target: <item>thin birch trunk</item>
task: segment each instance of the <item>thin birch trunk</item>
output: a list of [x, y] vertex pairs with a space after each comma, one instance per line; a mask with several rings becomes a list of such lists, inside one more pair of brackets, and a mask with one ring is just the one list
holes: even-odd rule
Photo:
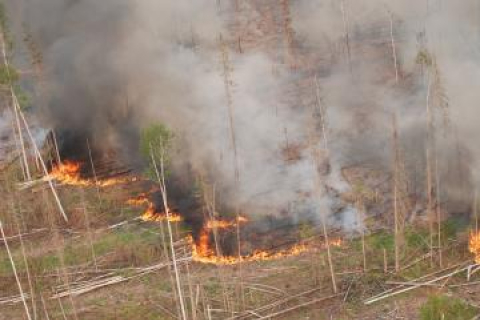
[[[321, 173], [318, 171], [322, 164], [322, 156], [319, 148], [317, 135], [318, 135], [317, 128], [320, 127], [321, 133], [324, 138], [324, 146], [327, 148], [326, 139], [327, 134], [326, 131], [326, 114], [322, 111], [323, 106], [320, 102], [318, 83], [316, 80], [315, 85], [316, 102], [313, 106], [311, 129], [310, 136], [311, 134], [311, 141], [310, 141], [315, 170], [315, 190], [319, 203], [321, 203], [324, 193], [324, 187], [321, 180]], [[329, 241], [328, 232], [326, 224], [326, 213], [321, 210], [320, 216], [322, 227], [327, 249], [327, 257], [332, 284], [332, 288], [334, 293], [338, 292], [334, 267], [332, 259], [331, 248]], [[320, 123], [317, 123], [315, 116], [317, 114], [316, 109], [317, 109], [320, 116]], [[324, 151], [328, 161], [329, 153], [329, 149], [324, 149]]]
[[88, 137], [86, 141], [89, 156], [89, 160], [94, 178], [95, 184], [97, 189], [97, 193], [100, 198], [100, 191], [97, 176], [96, 171], [93, 160], [92, 153]]
[[426, 143], [426, 173], [427, 177], [426, 182], [427, 186], [427, 214], [429, 222], [429, 228], [430, 238], [429, 242], [431, 263], [433, 266], [433, 258], [434, 230], [433, 199], [433, 184], [432, 180], [431, 157], [431, 151], [432, 129], [432, 117], [430, 105], [430, 98], [431, 80], [429, 75], [427, 91], [426, 106], [426, 128], [427, 132]]
[[392, 120], [393, 142], [393, 182], [394, 222], [394, 235], [395, 243], [394, 247], [395, 253], [395, 272], [400, 272], [400, 254], [401, 238], [402, 236], [400, 228], [400, 216], [398, 203], [399, 185], [399, 156], [398, 135], [396, 115], [393, 113]]
[[163, 146], [158, 146], [163, 150], [160, 150], [160, 172], [158, 169], [155, 157], [153, 155], [152, 145], [151, 147], [151, 156], [153, 164], [157, 177], [160, 187], [164, 208], [166, 215], [167, 219], [167, 228], [169, 237], [171, 253], [175, 276], [182, 318], [184, 320], [188, 320], [187, 316], [184, 301], [181, 285], [181, 281], [176, 259], [176, 253], [173, 244], [173, 234], [171, 225], [170, 220], [170, 214], [168, 205], [166, 185], [165, 182], [164, 159], [164, 153]]
[[58, 165], [59, 164], [61, 164], [61, 159], [58, 144], [56, 135], [55, 130], [52, 129], [52, 136], [54, 144], [55, 151], [57, 160]]
[[40, 295], [40, 297], [43, 308], [46, 320], [50, 320], [50, 318], [47, 308], [43, 295]]
[[[18, 234], [22, 253], [25, 266], [25, 269], [27, 273], [27, 279], [29, 287], [30, 293], [30, 297], [32, 306], [33, 318], [37, 320], [37, 315], [36, 302], [35, 297], [34, 288], [31, 275], [24, 243], [22, 233], [22, 231], [20, 227], [20, 223], [15, 213], [16, 212], [12, 212], [13, 215], [17, 226]], [[14, 206], [12, 202], [12, 210], [14, 210]]]
[[438, 167], [438, 155], [436, 155], [435, 163], [436, 179], [436, 198], [437, 206], [436, 204], [437, 232], [437, 241], [439, 260], [439, 264], [440, 268], [443, 268], [443, 260], [442, 247], [441, 226], [441, 212], [440, 185], [440, 181]]
[[10, 92], [12, 99], [12, 103], [13, 115], [14, 115], [20, 142], [23, 160], [23, 165], [25, 172], [25, 174], [29, 182], [31, 179], [31, 175], [29, 167], [28, 162], [23, 134], [21, 126], [18, 115], [18, 111], [15, 107], [16, 97], [13, 86], [11, 82], [11, 79], [9, 63], [6, 52], [4, 37], [4, 30], [1, 31], [0, 39], [2, 46], [2, 52], [5, 68], [6, 66], [7, 77], [10, 83], [9, 84], [10, 88]]
[[17, 272], [16, 266], [14, 261], [7, 241], [7, 237], [5, 235], [3, 225], [1, 221], [0, 222], [0, 229], [3, 240], [11, 265], [15, 278], [24, 307], [26, 315], [28, 320], [32, 320], [28, 306], [26, 302], [26, 300], [24, 292], [19, 278]]
[[393, 15], [389, 10], [388, 12], [390, 23], [390, 32], [392, 51], [394, 65], [395, 75], [395, 83], [398, 84], [399, 80], [399, 76], [397, 58], [396, 47], [395, 43], [394, 34], [394, 26]]
[[[228, 48], [220, 34], [220, 46], [222, 58], [224, 83], [229, 124], [230, 137], [233, 151], [234, 163], [234, 168], [235, 190], [236, 195], [235, 200], [235, 209], [237, 222], [240, 221], [240, 205], [238, 201], [238, 194], [240, 186], [240, 178], [238, 158], [234, 116], [233, 100], [231, 90], [232, 79], [231, 78], [231, 68], [229, 59]], [[243, 284], [242, 267], [241, 262], [238, 266], [238, 273], [240, 296], [243, 309], [245, 306], [244, 288]], [[242, 260], [241, 249], [240, 223], [236, 223], [237, 254], [240, 261]]]
[[87, 234], [89, 245], [91, 249], [92, 260], [94, 264], [96, 272], [98, 268], [95, 251], [93, 241], [93, 234], [91, 231], [89, 215], [85, 201], [85, 192], [83, 189], [81, 193], [82, 198], [82, 202], [85, 220], [85, 225], [87, 232]]
[[340, 6], [342, 14], [343, 25], [344, 29], [344, 33], [345, 43], [347, 51], [347, 57], [348, 65], [350, 72], [351, 73], [352, 73], [352, 69], [351, 52], [350, 44], [349, 25], [349, 20], [345, 5], [345, 0], [341, 0], [340, 2]]

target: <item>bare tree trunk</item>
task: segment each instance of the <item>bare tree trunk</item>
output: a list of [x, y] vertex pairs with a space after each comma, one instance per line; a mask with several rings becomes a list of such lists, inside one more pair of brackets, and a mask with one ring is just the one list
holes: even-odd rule
[[[364, 225], [360, 226], [360, 223], [358, 223], [360, 229], [362, 246], [363, 266], [363, 272], [367, 272], [367, 264], [366, 251], [365, 234], [365, 230]], [[357, 195], [357, 218], [358, 222], [362, 221], [363, 224], [364, 218], [364, 205], [362, 199], [362, 195]]]
[[40, 296], [44, 312], [46, 319], [46, 320], [50, 320], [49, 314], [47, 308], [44, 298], [41, 294]]
[[93, 234], [91, 231], [89, 215], [85, 201], [85, 192], [83, 189], [81, 193], [82, 198], [82, 202], [85, 220], [85, 226], [86, 228], [89, 245], [91, 249], [92, 260], [96, 271], [98, 270], [98, 268], [95, 251], [93, 241]]
[[297, 67], [294, 50], [294, 46], [293, 31], [291, 23], [290, 4], [290, 0], [281, 0], [283, 19], [284, 20], [283, 25], [285, 39], [285, 43], [286, 61], [289, 66], [294, 71]]
[[399, 192], [399, 156], [398, 135], [396, 115], [394, 113], [392, 118], [393, 138], [393, 152], [394, 156], [393, 163], [393, 195], [394, 223], [394, 231], [395, 247], [394, 245], [395, 253], [395, 271], [398, 272], [400, 271], [400, 254], [402, 238], [402, 232], [400, 226], [401, 225], [400, 218], [401, 214], [399, 212], [398, 200]]
[[0, 229], [3, 240], [11, 265], [15, 278], [20, 294], [28, 320], [32, 320], [28, 306], [26, 302], [26, 298], [19, 278], [17, 272], [15, 264], [7, 241], [7, 237], [5, 235], [2, 222], [0, 220]]
[[[229, 59], [228, 48], [221, 35], [220, 36], [220, 47], [222, 58], [224, 82], [229, 122], [230, 135], [233, 152], [234, 162], [235, 191], [237, 195], [235, 199], [236, 204], [235, 205], [236, 216], [237, 222], [240, 221], [240, 205], [238, 201], [238, 194], [240, 186], [240, 176], [238, 158], [234, 117], [233, 100], [231, 90], [231, 86], [232, 82], [231, 75], [232, 70]], [[238, 266], [238, 273], [240, 296], [243, 309], [245, 306], [244, 288], [243, 284], [242, 267], [241, 262]], [[240, 227], [240, 223], [236, 224], [237, 251], [239, 260], [242, 261], [241, 246]]]
[[[323, 157], [325, 161], [329, 161], [329, 150], [327, 149], [326, 116], [320, 100], [318, 82], [315, 78], [314, 80], [316, 101], [313, 105], [311, 126], [310, 135], [310, 144], [315, 172], [315, 191], [320, 204], [324, 195], [324, 187], [321, 180], [322, 179], [321, 172], [319, 171], [322, 166], [322, 155], [318, 146], [319, 144], [318, 134], [319, 128], [324, 139], [324, 145], [325, 147]], [[327, 256], [331, 278], [333, 293], [338, 293], [337, 285], [334, 267], [332, 259], [331, 248], [329, 241], [328, 232], [326, 224], [326, 212], [320, 208], [320, 216], [322, 227], [327, 249]]]
[[427, 91], [426, 106], [427, 119], [426, 120], [426, 129], [427, 133], [426, 142], [426, 170], [427, 204], [427, 214], [429, 222], [429, 230], [430, 238], [429, 242], [431, 263], [433, 266], [433, 260], [434, 256], [433, 252], [434, 240], [434, 222], [435, 218], [433, 212], [433, 183], [432, 179], [431, 156], [432, 128], [433, 121], [431, 112], [430, 101], [430, 97], [431, 81], [429, 76]]
[[478, 227], [478, 211], [477, 207], [478, 195], [476, 188], [475, 187], [474, 196], [474, 203], [473, 208], [475, 220], [475, 231], [477, 235], [479, 230]]
[[397, 57], [395, 41], [394, 36], [394, 26], [393, 15], [389, 10], [388, 12], [390, 23], [390, 32], [392, 51], [394, 65], [395, 75], [395, 83], [398, 84], [399, 80], [399, 74], [398, 70]]
[[167, 219], [167, 226], [170, 244], [171, 253], [177, 287], [182, 319], [187, 320], [187, 316], [185, 307], [184, 302], [183, 293], [181, 285], [181, 281], [176, 259], [176, 254], [175, 249], [173, 243], [173, 234], [171, 225], [170, 220], [170, 210], [169, 212], [167, 193], [165, 181], [164, 158], [164, 150], [163, 146], [158, 146], [161, 148], [160, 171], [158, 169], [155, 157], [153, 155], [152, 145], [151, 148], [151, 155], [152, 161], [157, 177], [159, 183], [165, 212]]
[[388, 267], [387, 252], [385, 248], [383, 248], [383, 254], [384, 268], [384, 272], [385, 274], [388, 273]]
[[441, 212], [440, 185], [440, 181], [438, 169], [438, 155], [436, 155], [435, 163], [436, 181], [436, 200], [437, 204], [436, 207], [437, 229], [437, 241], [439, 260], [439, 264], [440, 268], [443, 268], [443, 260], [442, 247], [441, 226]]
[[57, 161], [58, 164], [61, 164], [61, 158], [60, 156], [58, 144], [56, 135], [55, 130], [52, 129], [52, 134], [55, 150]]
[[[17, 216], [15, 212], [14, 204], [12, 202], [12, 213], [14, 217], [17, 227], [20, 244], [24, 262], [26, 271], [27, 273], [27, 279], [29, 287], [30, 292], [33, 316], [34, 319], [37, 319], [37, 314], [36, 305], [35, 294], [31, 275], [24, 243], [22, 234], [22, 230], [20, 226], [19, 218]], [[21, 220], [21, 215], [20, 218]]]
[[90, 165], [91, 165], [92, 173], [93, 174], [98, 196], [100, 197], [100, 191], [97, 176], [93, 160], [92, 153], [88, 137], [86, 141], [88, 150]]
[[9, 63], [6, 52], [4, 36], [4, 30], [1, 30], [0, 39], [2, 47], [2, 53], [5, 67], [7, 74], [8, 82], [9, 80], [10, 91], [12, 99], [12, 109], [16, 124], [20, 142], [23, 160], [23, 167], [25, 171], [26, 178], [30, 181], [31, 179], [31, 175], [29, 167], [28, 162], [23, 134], [20, 122], [18, 116], [18, 112], [15, 106], [16, 101], [16, 97], [13, 86], [11, 82], [11, 77]]
[[340, 3], [340, 7], [341, 9], [343, 22], [344, 32], [345, 43], [347, 51], [347, 60], [350, 73], [352, 73], [352, 69], [351, 52], [350, 44], [349, 25], [349, 20], [345, 5], [345, 0], [341, 0]]

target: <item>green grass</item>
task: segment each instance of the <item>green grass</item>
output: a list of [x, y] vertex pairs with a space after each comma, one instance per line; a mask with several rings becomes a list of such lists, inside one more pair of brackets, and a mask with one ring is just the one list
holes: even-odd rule
[[[103, 235], [94, 241], [93, 246], [96, 258], [111, 253], [118, 257], [117, 262], [121, 263], [121, 257], [131, 259], [135, 265], [143, 265], [151, 263], [163, 252], [160, 236], [155, 233], [148, 230], [119, 230]], [[63, 251], [64, 262], [66, 266], [72, 266], [92, 262], [93, 260], [91, 248], [88, 241], [82, 238], [81, 240], [75, 240], [66, 244]], [[54, 249], [42, 255], [28, 257], [29, 268], [35, 273], [51, 272], [62, 266], [58, 253]], [[7, 276], [12, 274], [12, 268], [6, 252], [0, 252], [0, 276]], [[20, 247], [11, 248], [18, 273], [26, 270]]]
[[478, 311], [473, 307], [458, 299], [452, 297], [448, 297], [440, 295], [435, 295], [430, 297], [426, 303], [421, 307], [420, 314], [420, 320], [469, 320], [476, 316]]

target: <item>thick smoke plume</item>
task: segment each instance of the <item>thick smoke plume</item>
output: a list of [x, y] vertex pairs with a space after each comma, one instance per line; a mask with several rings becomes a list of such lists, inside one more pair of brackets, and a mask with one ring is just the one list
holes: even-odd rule
[[[136, 155], [139, 129], [159, 121], [170, 127], [177, 134], [178, 150], [173, 162], [177, 176], [202, 174], [218, 186], [219, 200], [226, 204], [239, 201], [243, 210], [252, 214], [316, 214], [319, 208], [327, 212], [332, 200], [325, 196], [319, 201], [314, 188], [318, 169], [312, 158], [312, 122], [317, 89], [314, 80], [316, 75], [322, 104], [326, 111], [331, 168], [323, 176], [325, 182], [337, 189], [345, 188], [339, 169], [347, 165], [377, 164], [388, 170], [391, 165], [391, 116], [396, 113], [399, 124], [399, 134], [408, 167], [421, 186], [423, 180], [427, 97], [437, 74], [437, 93], [448, 99], [448, 126], [441, 121], [443, 113], [438, 107], [435, 112], [440, 179], [453, 197], [458, 187], [469, 188], [470, 173], [478, 175], [480, 149], [474, 140], [479, 133], [477, 103], [480, 98], [476, 85], [480, 79], [479, 40], [480, 9], [474, 0], [455, 1], [371, 0], [354, 1], [308, 0], [289, 1], [289, 10], [282, 9], [282, 1], [239, 1], [239, 7], [234, 7], [234, 1], [132, 0], [22, 0], [24, 22], [41, 49], [45, 71], [47, 103], [38, 107], [46, 125], [73, 134], [79, 142], [88, 137], [98, 150], [107, 146], [120, 150], [133, 159]], [[236, 181], [225, 78], [232, 97], [233, 121], [240, 175], [238, 186]], [[419, 64], [422, 54], [436, 63]], [[395, 79], [394, 46], [397, 60], [398, 84]], [[222, 59], [222, 42], [229, 57]], [[466, 177], [460, 181], [456, 170], [462, 171]], [[290, 66], [291, 54], [296, 66]], [[318, 149], [324, 148], [320, 138]]]

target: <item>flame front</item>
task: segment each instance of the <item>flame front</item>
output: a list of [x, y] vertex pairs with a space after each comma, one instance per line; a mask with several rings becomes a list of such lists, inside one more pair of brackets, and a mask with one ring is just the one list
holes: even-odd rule
[[45, 179], [52, 179], [56, 180], [60, 183], [65, 185], [84, 186], [94, 186], [105, 187], [127, 182], [129, 180], [127, 179], [110, 178], [97, 181], [82, 178], [80, 172], [82, 164], [78, 162], [67, 160], [53, 167], [51, 171]]
[[157, 212], [153, 203], [149, 202], [149, 204], [147, 210], [142, 214], [141, 219], [144, 221], [148, 221], [159, 222], [169, 220], [167, 221], [174, 222], [179, 222], [183, 221], [183, 219], [180, 214], [171, 212], [169, 210], [169, 214], [167, 217], [167, 214], [162, 212], [162, 213]]
[[475, 255], [475, 262], [478, 264], [480, 264], [480, 232], [475, 232], [477, 233], [472, 232], [470, 235], [469, 240], [469, 251]]
[[249, 222], [247, 218], [242, 216], [239, 216], [238, 218], [232, 221], [220, 220], [217, 219], [213, 220], [208, 220], [207, 224], [205, 225], [206, 229], [226, 229], [237, 226], [237, 224], [245, 223]]
[[257, 250], [250, 255], [244, 256], [227, 256], [217, 255], [210, 247], [208, 233], [203, 229], [200, 235], [198, 244], [197, 245], [191, 236], [188, 240], [192, 248], [192, 257], [193, 261], [201, 263], [221, 265], [232, 265], [240, 263], [258, 261], [266, 261], [278, 259], [286, 257], [297, 256], [310, 250], [306, 245], [300, 244], [284, 250], [274, 252]]
[[[279, 259], [287, 257], [297, 256], [304, 253], [314, 250], [314, 246], [309, 246], [305, 244], [297, 244], [287, 249], [278, 251], [256, 250], [251, 255], [241, 256], [224, 256], [215, 252], [216, 250], [212, 249], [210, 242], [208, 223], [201, 231], [199, 237], [197, 244], [190, 235], [188, 241], [192, 249], [192, 257], [193, 261], [201, 263], [220, 265], [232, 265], [245, 262], [262, 261], [267, 261]], [[343, 241], [340, 239], [330, 240], [330, 245], [338, 247], [343, 245]], [[219, 221], [218, 225], [224, 225], [228, 227], [232, 226], [232, 223], [224, 221]], [[321, 248], [326, 248], [326, 243], [323, 247]], [[234, 221], [233, 225], [236, 225]]]
[[147, 204], [147, 208], [140, 218], [144, 221], [160, 222], [168, 219], [171, 222], [179, 222], [184, 221], [180, 214], [169, 211], [169, 217], [167, 217], [166, 213], [162, 212], [162, 213], [157, 212], [156, 208], [153, 202], [151, 201], [146, 193], [142, 193], [134, 198], [127, 200], [126, 204], [133, 206], [141, 206]]

